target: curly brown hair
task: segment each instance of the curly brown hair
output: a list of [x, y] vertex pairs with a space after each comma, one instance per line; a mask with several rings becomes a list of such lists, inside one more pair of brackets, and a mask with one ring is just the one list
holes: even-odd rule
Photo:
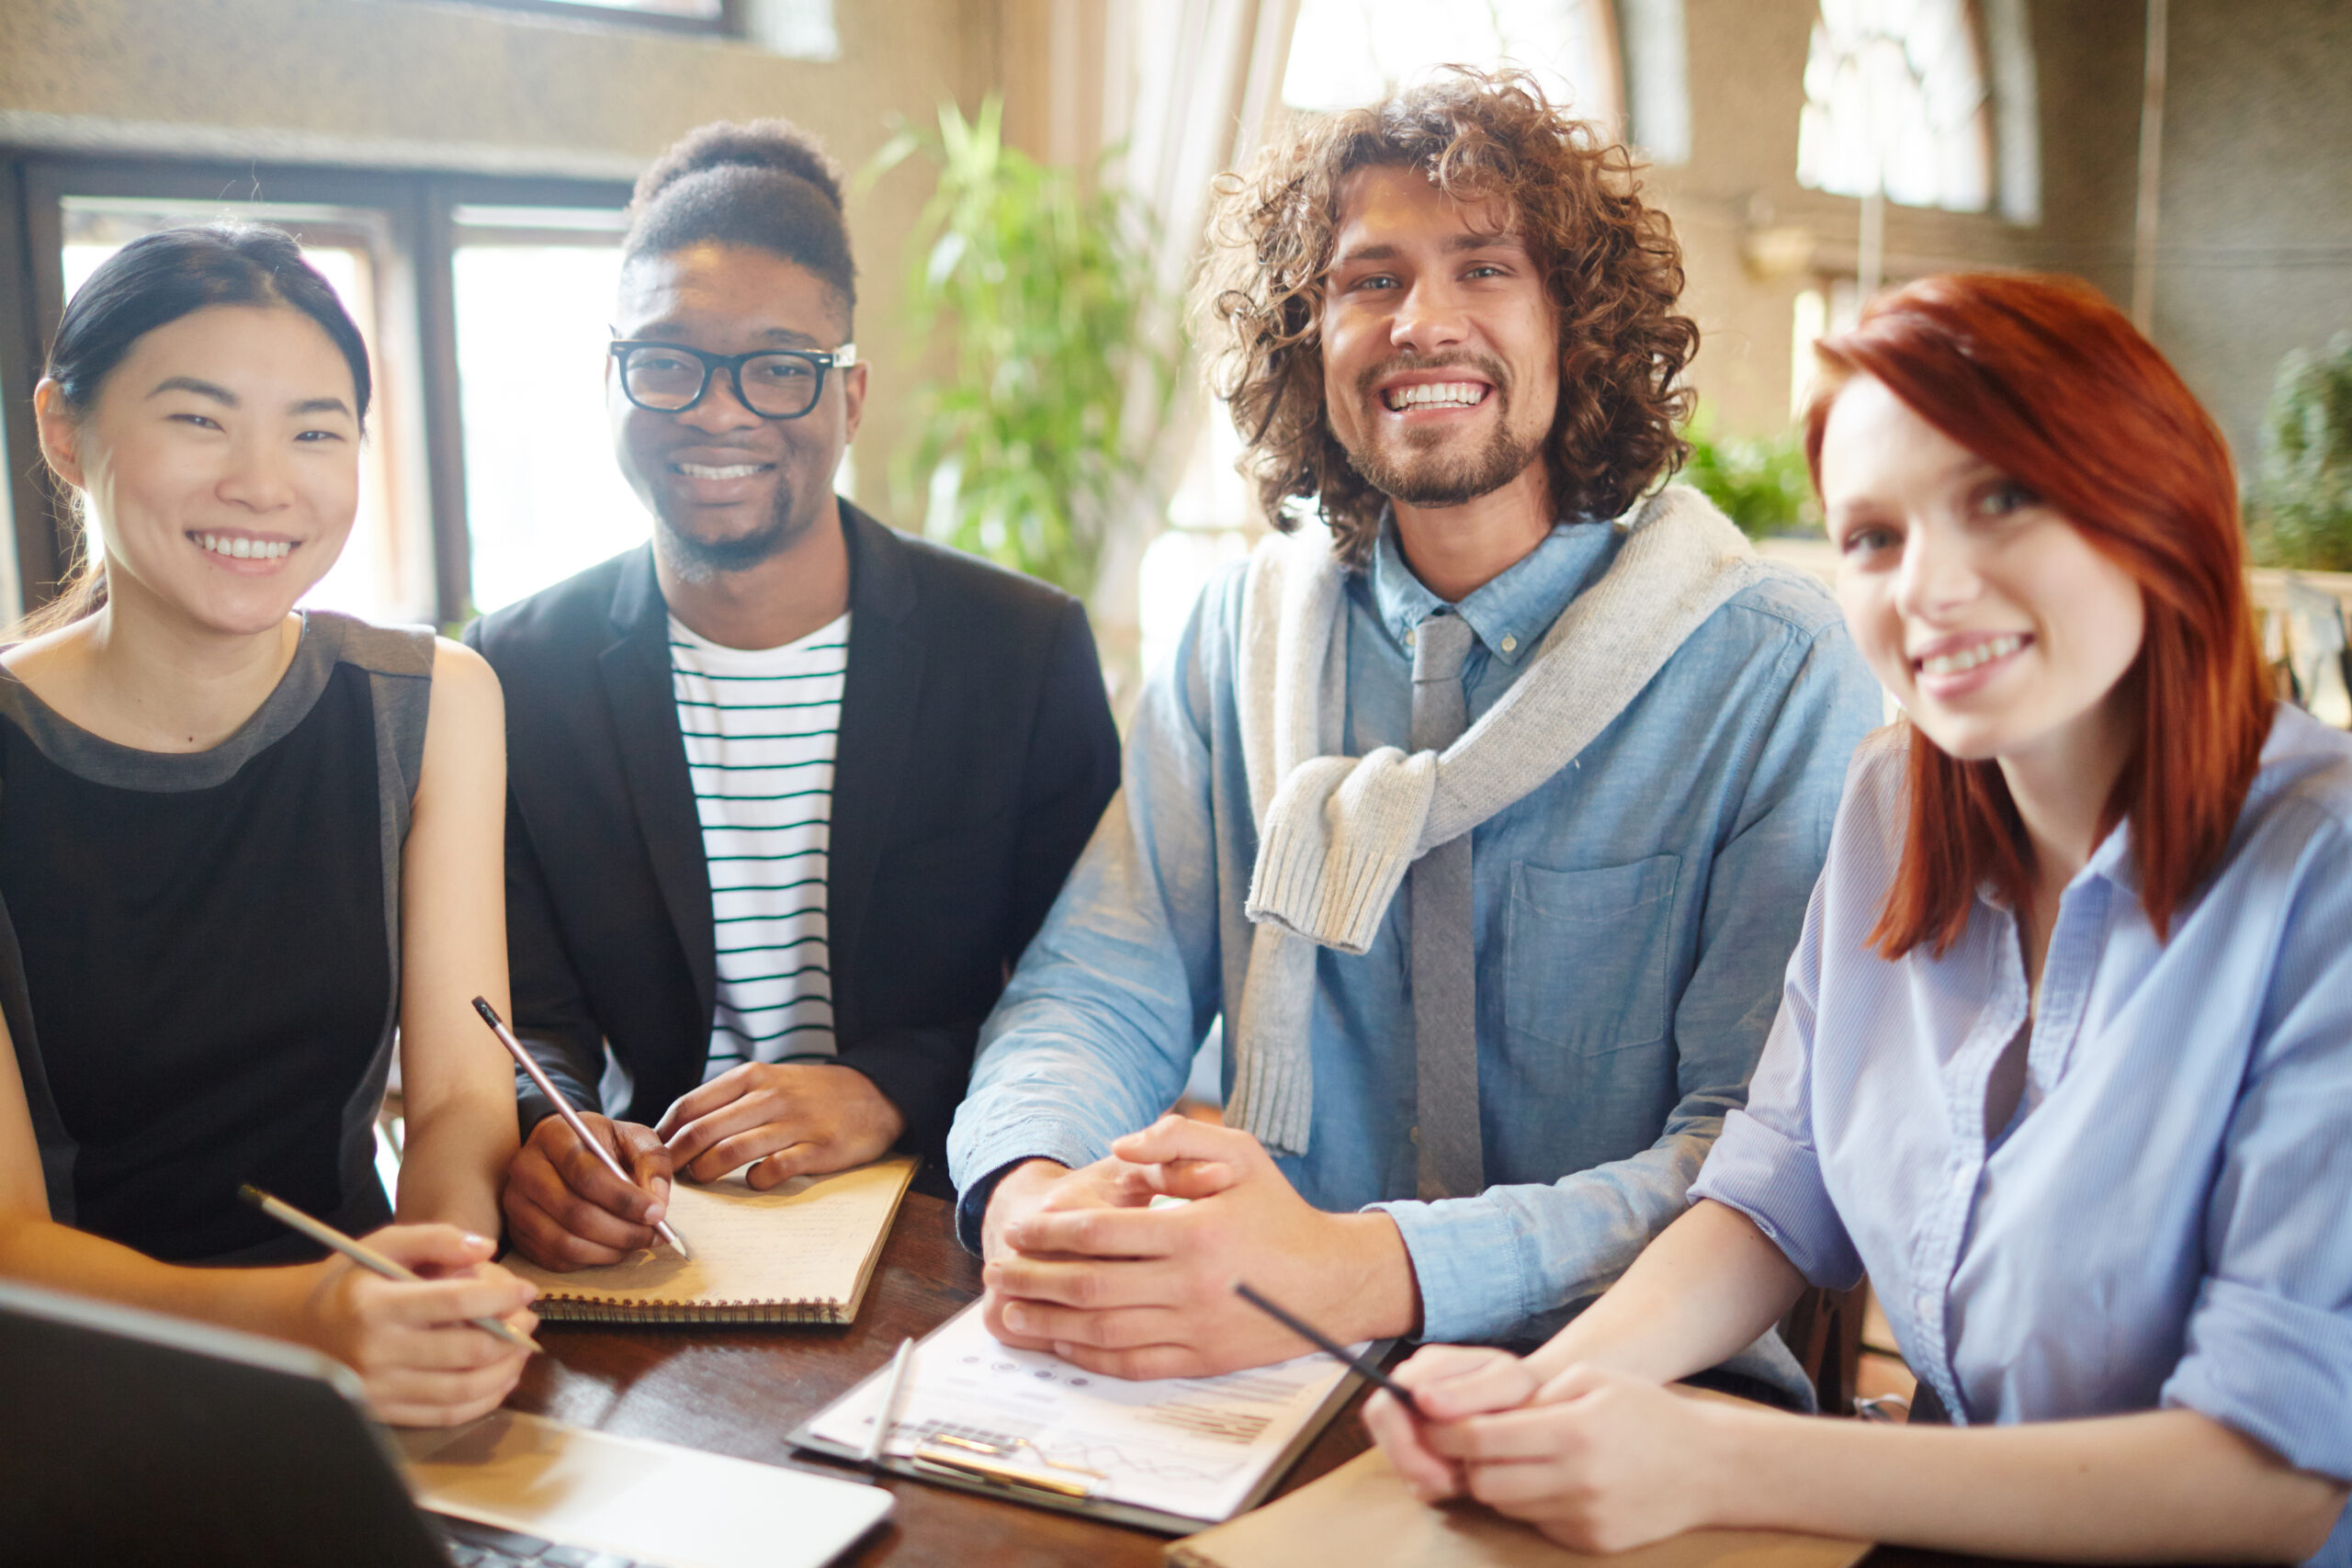
[[1210, 385], [1228, 404], [1248, 446], [1240, 464], [1276, 527], [1291, 527], [1285, 502], [1313, 499], [1351, 566], [1369, 558], [1385, 500], [1355, 468], [1327, 422], [1320, 333], [1324, 286], [1340, 222], [1344, 182], [1354, 170], [1376, 166], [1418, 168], [1455, 201], [1499, 203], [1544, 276], [1558, 314], [1560, 405], [1544, 446], [1556, 516], [1615, 517], [1689, 454], [1675, 427], [1689, 417], [1693, 394], [1677, 383], [1698, 344], [1697, 324], [1675, 310], [1685, 275], [1668, 215], [1642, 201], [1632, 155], [1551, 103], [1528, 73], [1453, 68], [1365, 107], [1306, 119], [1288, 141], [1272, 142], [1247, 176], [1223, 175], [1211, 230], [1213, 254], [1195, 294], [1197, 340], [1222, 343], [1209, 356]]

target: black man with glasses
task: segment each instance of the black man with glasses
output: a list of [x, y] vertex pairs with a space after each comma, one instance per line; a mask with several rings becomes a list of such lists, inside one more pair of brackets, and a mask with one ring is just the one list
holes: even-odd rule
[[651, 1243], [673, 1178], [706, 1182], [744, 1167], [754, 1188], [862, 1163], [894, 1148], [935, 1154], [964, 1090], [978, 1030], [1117, 784], [1117, 741], [1083, 607], [1055, 589], [893, 532], [834, 493], [831, 479], [865, 406], [869, 375], [851, 343], [855, 286], [837, 169], [806, 133], [775, 120], [702, 127], [660, 158], [636, 187], [605, 378], [616, 459], [654, 520], [652, 541], [477, 622], [467, 634], [505, 683], [509, 728], [508, 936], [517, 1033], [638, 1182], [610, 1176], [526, 1079], [517, 1079], [524, 1141], [503, 1197], [509, 1235], [527, 1256], [558, 1269], [611, 1262]]

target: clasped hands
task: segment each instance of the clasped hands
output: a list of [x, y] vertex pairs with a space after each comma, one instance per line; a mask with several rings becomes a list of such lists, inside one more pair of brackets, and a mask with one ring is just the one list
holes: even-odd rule
[[746, 1181], [763, 1191], [797, 1176], [841, 1170], [876, 1158], [894, 1145], [904, 1128], [903, 1115], [863, 1072], [833, 1063], [741, 1064], [684, 1095], [652, 1128], [582, 1111], [582, 1119], [631, 1174], [634, 1185], [618, 1180], [554, 1114], [540, 1120], [511, 1165], [502, 1201], [510, 1236], [524, 1253], [543, 1266], [560, 1270], [615, 1263], [659, 1240], [652, 1226], [666, 1214], [673, 1175], [699, 1182], [715, 1180], [747, 1164]]
[[[1004, 1344], [1052, 1351], [1087, 1370], [1133, 1380], [1210, 1375], [1286, 1359], [1310, 1348], [1233, 1294], [1231, 1284], [1241, 1279], [1346, 1342], [1411, 1333], [1419, 1322], [1419, 1297], [1401, 1235], [1386, 1214], [1323, 1213], [1305, 1202], [1251, 1134], [1171, 1115], [1114, 1143], [1112, 1156], [1076, 1170], [1039, 1158], [1001, 1177], [989, 1202], [982, 1235], [985, 1325]], [[1182, 1206], [1149, 1207], [1161, 1195], [1190, 1200]]]
[[1528, 1524], [1573, 1551], [1596, 1553], [1621, 1551], [1711, 1523], [1727, 1425], [1739, 1417], [1724, 1407], [1678, 1396], [1654, 1382], [1582, 1361], [1552, 1371], [1538, 1355], [1523, 1359], [1495, 1348], [1433, 1345], [1419, 1351], [1392, 1374], [1413, 1393], [1424, 1418], [1417, 1420], [1385, 1392], [1375, 1391], [1364, 1406], [1363, 1420], [1396, 1472], [1424, 1503], [1466, 1495]]

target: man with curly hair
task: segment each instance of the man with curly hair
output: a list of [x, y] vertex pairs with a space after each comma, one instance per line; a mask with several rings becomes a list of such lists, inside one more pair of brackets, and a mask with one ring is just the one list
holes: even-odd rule
[[[1819, 585], [1769, 564], [1694, 491], [1657, 486], [1679, 460], [1695, 325], [1675, 311], [1683, 275], [1666, 217], [1641, 200], [1626, 153], [1552, 107], [1525, 77], [1452, 73], [1366, 108], [1315, 120], [1227, 189], [1202, 313], [1264, 504], [1287, 530], [1203, 595], [1174, 660], [1144, 694], [1126, 747], [1123, 790], [990, 1020], [949, 1145], [962, 1236], [984, 1253], [988, 1322], [999, 1337], [1123, 1376], [1194, 1375], [1283, 1359], [1305, 1346], [1232, 1295], [1241, 1279], [1345, 1339], [1514, 1340], [1545, 1333], [1603, 1289], [1672, 1217], [1764, 1043], [1851, 750], [1878, 717], [1879, 694]], [[1222, 1017], [1227, 1126], [1167, 1117], [1197, 1045]], [[1777, 1339], [1752, 1350], [1733, 1374], [1806, 1397]]]

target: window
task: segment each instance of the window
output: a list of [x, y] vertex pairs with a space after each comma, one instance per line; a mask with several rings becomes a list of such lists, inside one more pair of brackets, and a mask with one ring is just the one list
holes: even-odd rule
[[453, 264], [457, 369], [460, 396], [472, 608], [486, 614], [644, 540], [650, 525], [616, 465], [604, 405], [605, 358], [619, 268], [620, 214], [612, 210], [459, 207], [454, 214]]
[[842, 57], [834, 0], [456, 0], [484, 7], [535, 16], [596, 21], [626, 27], [742, 39], [765, 51], [791, 59], [829, 62]]
[[1798, 151], [1798, 178], [1805, 186], [1840, 195], [1865, 197], [1877, 193], [1904, 205], [1982, 212], [1991, 202], [1994, 124], [1974, 18], [1967, 0], [1823, 0], [1810, 37]]
[[582, 6], [705, 20], [716, 20], [724, 14], [723, 0], [569, 0], [569, 4]]
[[[8, 545], [15, 537], [15, 498], [9, 486], [0, 485], [0, 626], [12, 622], [24, 612], [25, 605], [18, 579], [18, 551]], [[6, 471], [7, 456], [6, 431], [0, 428], [0, 472]]]
[[1553, 99], [1615, 130], [1623, 122], [1623, 100], [1609, 0], [1453, 0], [1442, 5], [1426, 0], [1302, 0], [1283, 85], [1283, 102], [1295, 108], [1328, 111], [1361, 106], [1448, 62], [1489, 68], [1507, 63], [1531, 69]]
[[[362, 500], [351, 543], [306, 602], [383, 621], [455, 624], [541, 588], [646, 537], [650, 525], [614, 464], [601, 385], [628, 188], [617, 182], [518, 179], [345, 170], [11, 155], [0, 152], [0, 441], [15, 455], [38, 449], [28, 393], [67, 298], [110, 253], [139, 234], [174, 224], [232, 216], [286, 226], [343, 298], [368, 341], [378, 393], [362, 453]], [[37, 462], [6, 468], [22, 602], [37, 604], [60, 573], [60, 502]]]
[[472, 0], [477, 5], [546, 15], [619, 20], [673, 30], [726, 34], [740, 33], [739, 16], [744, 0]]
[[1800, 291], [1794, 300], [1792, 315], [1792, 348], [1790, 408], [1792, 418], [1802, 413], [1810, 399], [1820, 370], [1813, 347], [1821, 337], [1845, 333], [1858, 325], [1862, 296], [1855, 278], [1828, 276]]

